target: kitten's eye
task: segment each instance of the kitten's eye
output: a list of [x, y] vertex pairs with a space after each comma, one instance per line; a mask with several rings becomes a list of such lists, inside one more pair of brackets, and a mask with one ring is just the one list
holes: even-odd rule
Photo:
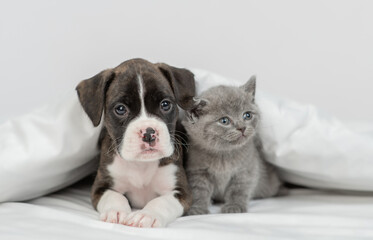
[[171, 102], [167, 100], [163, 100], [160, 104], [161, 111], [162, 110], [166, 112], [170, 110], [172, 106], [172, 103]]
[[252, 114], [249, 112], [245, 112], [243, 115], [243, 119], [246, 120], [250, 120], [252, 118]]
[[230, 121], [228, 117], [224, 117], [220, 119], [219, 118], [219, 123], [224, 124], [222, 125], [226, 125], [230, 124]]
[[126, 107], [122, 104], [117, 104], [119, 105], [116, 105], [114, 109], [116, 114], [121, 116], [125, 114], [127, 111]]

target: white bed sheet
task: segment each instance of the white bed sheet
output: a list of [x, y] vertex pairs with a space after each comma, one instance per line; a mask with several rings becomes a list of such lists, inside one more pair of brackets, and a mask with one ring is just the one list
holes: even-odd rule
[[98, 215], [91, 207], [89, 196], [89, 188], [87, 184], [80, 183], [56, 193], [26, 202], [10, 202], [0, 204], [0, 240], [37, 239], [107, 239], [114, 240], [167, 239], [212, 239], [216, 240], [249, 239], [373, 239], [373, 195], [351, 194], [347, 195], [339, 193], [304, 189], [293, 189], [288, 196], [251, 201], [248, 214], [216, 214], [219, 208], [215, 206], [210, 208], [215, 214], [198, 216], [182, 217], [170, 224], [167, 228], [155, 229], [141, 229], [98, 221]]

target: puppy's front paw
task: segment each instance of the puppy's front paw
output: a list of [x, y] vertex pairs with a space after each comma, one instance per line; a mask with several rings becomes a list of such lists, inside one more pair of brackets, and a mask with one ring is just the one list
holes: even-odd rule
[[100, 219], [105, 222], [114, 223], [119, 223], [119, 224], [123, 223], [127, 216], [128, 216], [129, 212], [127, 211], [123, 211], [111, 209], [105, 212], [100, 215]]
[[231, 204], [224, 204], [221, 210], [222, 213], [243, 213], [247, 212], [247, 207], [244, 205], [229, 203]]
[[198, 215], [209, 214], [209, 210], [206, 208], [194, 206], [192, 206], [187, 213], [187, 215]]
[[128, 215], [123, 224], [128, 226], [144, 228], [164, 227], [167, 224], [158, 216], [148, 211], [142, 210], [134, 212]]

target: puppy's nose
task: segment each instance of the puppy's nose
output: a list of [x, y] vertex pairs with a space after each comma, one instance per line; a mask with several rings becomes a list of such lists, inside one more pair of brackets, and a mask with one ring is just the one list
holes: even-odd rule
[[146, 131], [143, 135], [142, 139], [143, 141], [149, 143], [150, 145], [150, 143], [155, 141], [156, 139], [155, 135], [153, 134], [155, 134], [155, 130], [153, 128], [149, 127], [144, 131]]

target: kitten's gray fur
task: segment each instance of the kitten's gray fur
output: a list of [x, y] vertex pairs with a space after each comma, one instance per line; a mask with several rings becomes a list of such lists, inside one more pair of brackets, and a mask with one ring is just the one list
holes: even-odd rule
[[[196, 107], [188, 112], [186, 117], [182, 122], [188, 134], [190, 144], [188, 154], [186, 170], [193, 197], [193, 203], [188, 213], [190, 215], [209, 213], [208, 208], [211, 200], [224, 202], [221, 211], [225, 213], [236, 213], [247, 212], [247, 205], [249, 200], [255, 197], [269, 197], [278, 194], [281, 183], [272, 166], [265, 162], [260, 139], [256, 130], [260, 119], [259, 109], [255, 102], [255, 89], [256, 81], [254, 75], [246, 84], [240, 87], [217, 86], [202, 93], [196, 100]], [[231, 120], [229, 126], [219, 122], [222, 117], [227, 117]], [[245, 112], [250, 112], [251, 118], [247, 120], [242, 119]]]

